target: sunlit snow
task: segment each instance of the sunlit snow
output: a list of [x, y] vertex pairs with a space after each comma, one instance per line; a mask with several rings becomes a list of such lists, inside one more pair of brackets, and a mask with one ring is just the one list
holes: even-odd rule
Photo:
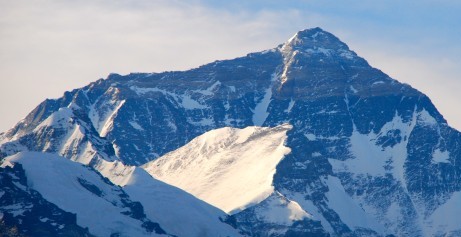
[[213, 130], [202, 135], [193, 140], [185, 146], [174, 151], [144, 166], [147, 171], [155, 177], [161, 180], [185, 190], [213, 205], [229, 213], [233, 213], [262, 201], [270, 195], [273, 191], [272, 181], [276, 166], [285, 155], [290, 152], [289, 148], [284, 146], [287, 131], [291, 129], [291, 125], [285, 124], [274, 128], [258, 127], [248, 127], [244, 129], [226, 128]]

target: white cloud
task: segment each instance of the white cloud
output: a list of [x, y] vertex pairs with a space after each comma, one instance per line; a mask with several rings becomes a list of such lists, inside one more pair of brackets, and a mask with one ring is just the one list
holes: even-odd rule
[[[274, 37], [270, 33], [275, 31], [281, 22], [289, 22], [298, 17], [293, 10], [290, 14], [262, 11], [255, 15], [249, 12], [242, 12], [235, 14], [220, 10], [207, 9], [199, 5], [189, 5], [176, 1], [60, 1], [47, 0], [28, 1], [0, 1], [0, 110], [5, 111], [0, 118], [0, 130], [4, 130], [11, 126], [35, 107], [39, 102], [48, 97], [55, 98], [61, 96], [64, 91], [79, 87], [113, 72], [124, 74], [131, 72], [146, 72], [170, 70], [185, 70], [218, 59], [231, 58], [244, 55], [249, 52], [275, 47], [285, 36], [274, 41]], [[279, 15], [290, 15], [282, 19]]]
[[[440, 75], [451, 83], [461, 85], [456, 79], [461, 73], [456, 69], [445, 70], [441, 61], [430, 62], [423, 55], [433, 55], [434, 51], [429, 50], [426, 54], [414, 55], [420, 47], [436, 44], [441, 41], [417, 44], [407, 41], [392, 40], [392, 36], [383, 37], [383, 33], [371, 23], [352, 16], [337, 14], [337, 10], [329, 11], [293, 7], [249, 9], [231, 9], [211, 7], [200, 1], [175, 1], [151, 0], [128, 1], [88, 0], [74, 1], [68, 0], [0, 1], [0, 109], [2, 113], [0, 120], [0, 131], [9, 128], [46, 97], [60, 97], [64, 91], [83, 86], [112, 72], [123, 74], [131, 72], [157, 72], [167, 70], [185, 70], [211, 61], [242, 56], [247, 53], [272, 48], [283, 42], [298, 30], [319, 26], [336, 34], [375, 66], [429, 94], [441, 111], [455, 127], [461, 128], [461, 123], [455, 124], [460, 118], [459, 114], [450, 114], [456, 101], [456, 92], [449, 99], [444, 92], [460, 87], [451, 85], [446, 88], [440, 83], [440, 93], [433, 93], [435, 87], [430, 87], [434, 82], [429, 80]], [[398, 50], [413, 45], [411, 53]], [[428, 87], [421, 83], [421, 77], [426, 78]], [[460, 65], [453, 58], [449, 58], [456, 65]], [[388, 34], [391, 28], [387, 28], [384, 32]], [[385, 14], [381, 8], [378, 14]], [[412, 67], [404, 67], [407, 62]], [[373, 6], [365, 5], [366, 10]], [[396, 35], [409, 35], [402, 32]], [[313, 4], [317, 7], [322, 4]]]

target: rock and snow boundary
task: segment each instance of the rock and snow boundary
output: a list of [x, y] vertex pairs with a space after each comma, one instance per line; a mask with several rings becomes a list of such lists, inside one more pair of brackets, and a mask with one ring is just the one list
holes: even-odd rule
[[[101, 159], [92, 166], [96, 169], [86, 169], [87, 162], [81, 159], [69, 160], [53, 154], [34, 152], [22, 152], [6, 158], [4, 165], [22, 164], [33, 187], [49, 200], [63, 209], [77, 214], [77, 222], [99, 236], [115, 231], [123, 234], [150, 235], [137, 227], [136, 220], [130, 220], [133, 228], [127, 229], [117, 226], [115, 222], [127, 217], [114, 214], [105, 217], [93, 216], [99, 219], [109, 221], [103, 226], [93, 224], [98, 222], [92, 219], [88, 212], [93, 212], [99, 207], [83, 208], [88, 203], [106, 203], [107, 195], [111, 194], [111, 186], [98, 178], [98, 173], [122, 188], [117, 192], [126, 192], [133, 201], [140, 202], [144, 208], [146, 217], [158, 223], [168, 233], [180, 236], [193, 236], [204, 231], [210, 236], [219, 235], [239, 236], [238, 231], [221, 221], [226, 218], [226, 214], [235, 214], [263, 202], [268, 202], [272, 208], [258, 209], [258, 215], [272, 222], [290, 226], [293, 222], [313, 217], [297, 203], [284, 197], [273, 188], [273, 179], [277, 164], [292, 150], [284, 145], [287, 138], [286, 133], [293, 127], [288, 124], [283, 124], [272, 128], [252, 126], [241, 129], [228, 127], [212, 130], [194, 139], [184, 146], [140, 167], [124, 165], [120, 162]], [[75, 184], [80, 178], [91, 179], [91, 185], [104, 192], [103, 198], [97, 197], [90, 193], [78, 191], [86, 188]], [[69, 197], [64, 200], [59, 193], [63, 192]], [[116, 206], [107, 208], [117, 213]], [[110, 216], [117, 216], [117, 220], [111, 220]], [[87, 195], [82, 200], [81, 195]]]
[[230, 214], [235, 214], [258, 204], [266, 200], [270, 201], [271, 206], [276, 206], [277, 208], [266, 209], [260, 213], [265, 219], [285, 225], [290, 225], [294, 222], [306, 218], [313, 218], [310, 214], [304, 210], [295, 202], [284, 197], [273, 188], [273, 179], [278, 163], [292, 150], [284, 145], [287, 138], [286, 133], [293, 127], [288, 124], [283, 124], [272, 128], [252, 126], [241, 129], [227, 127], [210, 131], [194, 139], [184, 146], [142, 166], [148, 172], [155, 178], [182, 189]]

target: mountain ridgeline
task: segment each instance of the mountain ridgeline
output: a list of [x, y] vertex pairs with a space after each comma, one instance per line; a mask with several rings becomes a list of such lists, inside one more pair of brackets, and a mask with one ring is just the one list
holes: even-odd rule
[[[223, 226], [231, 226], [242, 235], [259, 236], [461, 236], [461, 197], [461, 133], [450, 127], [427, 96], [408, 85], [398, 82], [379, 70], [372, 67], [335, 36], [319, 28], [314, 28], [299, 32], [286, 42], [273, 49], [230, 60], [217, 61], [188, 71], [153, 73], [135, 73], [124, 76], [115, 74], [65, 94], [59, 99], [44, 101], [13, 128], [0, 135], [0, 157], [5, 158], [24, 151], [52, 153], [89, 166], [101, 172], [108, 163], [124, 166], [143, 166], [152, 176], [199, 196], [203, 190], [174, 182], [174, 176], [155, 176], [167, 169], [170, 175], [178, 175], [173, 169], [175, 161], [191, 154], [206, 163], [213, 154], [201, 151], [206, 143], [218, 152], [225, 148], [229, 154], [242, 145], [234, 146], [229, 141], [239, 141], [238, 137], [214, 144], [208, 132], [226, 127], [242, 129], [251, 126], [275, 128], [268, 133], [255, 129], [256, 140], [284, 130], [287, 137], [277, 136], [277, 146], [283, 140], [284, 149], [289, 149], [275, 164], [275, 172], [270, 177], [271, 189], [260, 199], [231, 212], [221, 218]], [[219, 134], [234, 135], [241, 132], [219, 130]], [[180, 174], [191, 173], [183, 161]], [[236, 177], [220, 175], [224, 183]], [[291, 213], [286, 219], [273, 217]], [[260, 159], [264, 163], [264, 156], [255, 155], [253, 159]], [[267, 148], [275, 149], [275, 145], [268, 143]], [[217, 163], [227, 168], [224, 160]], [[220, 202], [212, 203], [220, 209]], [[230, 203], [221, 203], [226, 209]], [[228, 172], [236, 176], [240, 172]], [[161, 167], [171, 163], [172, 167]], [[207, 197], [199, 197], [206, 202]]]

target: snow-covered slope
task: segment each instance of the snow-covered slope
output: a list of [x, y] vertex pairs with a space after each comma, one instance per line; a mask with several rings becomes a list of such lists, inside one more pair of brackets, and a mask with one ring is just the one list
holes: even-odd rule
[[25, 234], [28, 236], [76, 236], [87, 237], [92, 236], [87, 229], [77, 225], [76, 214], [64, 211], [54, 204], [44, 199], [41, 194], [29, 187], [27, 178], [23, 167], [19, 164], [15, 164], [13, 167], [7, 166], [0, 167], [0, 235], [5, 236], [20, 236], [13, 233]]
[[52, 113], [42, 121], [32, 130], [25, 134], [15, 136], [0, 143], [0, 150], [7, 155], [12, 155], [21, 151], [37, 151], [49, 153], [54, 153], [85, 165], [96, 162], [101, 159], [111, 161], [117, 159], [113, 146], [98, 134], [87, 117], [81, 117], [81, 107], [71, 103], [69, 106], [60, 108], [56, 111]]
[[233, 237], [240, 236], [237, 230], [223, 222], [227, 217], [226, 213], [202, 201], [178, 188], [173, 187], [162, 182], [154, 179], [144, 170], [140, 168], [136, 168], [132, 174], [130, 182], [123, 188], [133, 199], [142, 203], [145, 209], [146, 215], [157, 222], [169, 233], [183, 237], [207, 237], [226, 236]]
[[23, 152], [6, 158], [3, 167], [21, 164], [25, 171], [29, 187], [37, 191], [46, 199], [65, 211], [76, 213], [78, 225], [89, 228], [90, 233], [100, 236], [108, 236], [117, 232], [121, 236], [158, 236], [151, 231], [156, 227], [159, 233], [167, 232], [176, 236], [188, 237], [241, 236], [236, 230], [222, 221], [228, 216], [222, 211], [198, 199], [182, 190], [154, 179], [143, 169], [124, 165], [118, 162], [107, 162], [103, 173], [118, 185], [123, 185], [123, 189], [108, 181], [95, 170], [56, 155], [34, 152]]
[[134, 200], [140, 202], [143, 206], [147, 217], [159, 223], [165, 231], [174, 235], [182, 237], [193, 237], [236, 236], [240, 236], [237, 230], [223, 222], [227, 217], [226, 213], [219, 209], [207, 203], [180, 189], [155, 179], [143, 169], [133, 166], [128, 166], [116, 161], [112, 162], [102, 161], [96, 166], [101, 173], [115, 184], [122, 186], [124, 191]]
[[[271, 49], [230, 60], [216, 61], [188, 71], [153, 73], [133, 73], [125, 76], [114, 74], [83, 87], [66, 93], [60, 99], [46, 100], [15, 126], [0, 137], [0, 159], [26, 150], [54, 153], [91, 166], [118, 184], [127, 185], [135, 168], [123, 165], [142, 165], [185, 146], [199, 150], [182, 150], [177, 154], [186, 154], [165, 163], [159, 171], [173, 183], [179, 181], [191, 192], [234, 214], [232, 224], [249, 235], [260, 236], [384, 236], [388, 235], [409, 236], [455, 235], [461, 231], [461, 222], [442, 221], [441, 216], [456, 220], [461, 218], [455, 208], [461, 189], [461, 133], [450, 127], [427, 96], [408, 85], [400, 83], [378, 69], [372, 67], [335, 36], [319, 28], [302, 30], [285, 43]], [[287, 123], [293, 127], [286, 135], [285, 144], [274, 143], [272, 148], [291, 149], [288, 155], [257, 157], [252, 146], [234, 156], [224, 149], [215, 155], [208, 154], [233, 145], [223, 143], [207, 150], [207, 144], [188, 143], [204, 133], [225, 127], [245, 128], [251, 126], [275, 127]], [[309, 213], [313, 218], [293, 219], [270, 218], [273, 213], [291, 213], [298, 204], [300, 213]], [[262, 167], [236, 155], [272, 160]], [[232, 188], [243, 195], [236, 196], [216, 179], [232, 180]], [[245, 142], [229, 139], [238, 148], [245, 147]], [[169, 173], [178, 166], [178, 181]], [[208, 190], [187, 179], [199, 180]], [[246, 176], [253, 184], [241, 185]], [[190, 155], [196, 156], [196, 160], [186, 158]], [[251, 175], [250, 167], [257, 170]], [[229, 195], [220, 197], [221, 192]]]
[[273, 128], [261, 127], [249, 127], [242, 129], [231, 128], [227, 127], [210, 131], [194, 139], [190, 143], [143, 166], [151, 175], [158, 179], [187, 191], [201, 199], [229, 213], [234, 213], [260, 202], [273, 193], [272, 179], [277, 165], [290, 150], [289, 148], [284, 146], [286, 138], [286, 134], [293, 126], [285, 124]]
[[47, 200], [56, 205], [61, 209], [76, 214], [78, 226], [87, 227], [91, 233], [97, 236], [109, 236], [113, 235], [122, 236], [159, 236], [164, 232], [159, 225], [146, 218], [142, 207], [139, 203], [133, 202], [127, 194], [118, 186], [116, 186], [106, 180], [94, 170], [90, 168], [56, 155], [36, 152], [22, 152], [7, 158], [3, 161], [2, 168], [8, 166], [12, 167], [16, 164], [21, 164], [26, 174], [28, 187], [37, 191]]
[[289, 199], [276, 190], [272, 194], [263, 201], [236, 214], [231, 217], [234, 222], [240, 228], [242, 232], [251, 236], [314, 236], [319, 237], [328, 236], [328, 234], [323, 230], [320, 222], [312, 215], [304, 210], [299, 203]]

